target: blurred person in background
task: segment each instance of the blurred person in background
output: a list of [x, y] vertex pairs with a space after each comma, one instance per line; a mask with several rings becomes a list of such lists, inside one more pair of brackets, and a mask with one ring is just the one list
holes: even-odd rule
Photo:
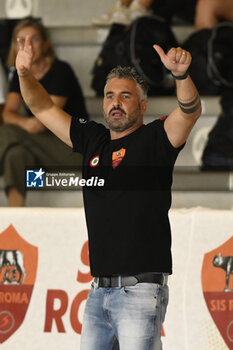
[[[4, 185], [8, 200], [9, 206], [25, 206], [26, 168], [41, 167], [51, 166], [52, 167], [81, 165], [82, 157], [76, 154], [72, 154], [71, 150], [55, 136], [32, 114], [30, 110], [26, 107], [26, 116], [21, 109], [23, 100], [20, 91], [18, 76], [16, 69], [10, 82], [9, 91], [3, 113], [3, 118], [4, 124], [0, 128], [0, 173], [4, 178]], [[23, 42], [28, 36], [31, 41], [34, 53], [32, 67], [32, 73], [46, 90], [54, 103], [68, 113], [81, 116], [85, 119], [88, 118], [82, 91], [78, 81], [72, 69], [69, 64], [56, 58], [52, 44], [42, 23], [35, 19], [29, 18], [18, 23], [14, 29], [8, 59], [8, 66], [15, 66], [15, 60], [18, 50], [17, 37], [20, 37]]]
[[[213, 127], [209, 132], [202, 156], [202, 170], [233, 170], [233, 103], [232, 105], [233, 87], [226, 86], [221, 88], [220, 94], [221, 96], [220, 104], [221, 112], [216, 121]], [[206, 29], [215, 30], [215, 27], [221, 22], [233, 22], [233, 0], [198, 0], [196, 8], [195, 21], [195, 27], [196, 31], [201, 31]], [[231, 56], [227, 55], [221, 48], [223, 44], [223, 40], [225, 40], [225, 45], [230, 48], [232, 45], [232, 41], [228, 40], [229, 35], [226, 31], [224, 36], [218, 38], [215, 31], [215, 50], [212, 61], [216, 62], [220, 68], [220, 61], [227, 68], [229, 59], [229, 66], [230, 64]], [[227, 70], [227, 80], [231, 80], [232, 74], [229, 67]]]
[[195, 11], [197, 0], [118, 0], [112, 8], [106, 12], [97, 17], [93, 18], [92, 23], [97, 26], [110, 26], [114, 23], [116, 23], [124, 25], [128, 25], [140, 16], [156, 15], [162, 18], [169, 23], [173, 22], [176, 23], [185, 23], [192, 24], [194, 20]]
[[219, 22], [220, 20], [229, 21], [233, 21], [233, 0], [198, 0], [196, 7], [195, 22], [195, 29], [198, 31], [207, 28], [212, 28], [216, 26]]
[[0, 61], [0, 126], [2, 123], [2, 113], [6, 98], [7, 88], [7, 81], [6, 76], [1, 60]]
[[118, 0], [113, 7], [108, 11], [100, 15], [99, 17], [93, 18], [92, 23], [98, 26], [109, 26], [114, 23], [118, 23], [120, 24], [127, 25], [131, 23], [131, 22], [138, 17], [148, 15], [150, 12], [150, 8], [153, 0]]

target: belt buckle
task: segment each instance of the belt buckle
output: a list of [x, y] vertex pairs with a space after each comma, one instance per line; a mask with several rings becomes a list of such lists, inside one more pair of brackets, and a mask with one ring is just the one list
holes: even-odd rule
[[122, 285], [122, 276], [120, 275], [116, 276], [114, 276], [110, 277], [110, 287], [120, 287], [121, 289]]
[[111, 277], [102, 277], [103, 284], [105, 288], [107, 288], [111, 287]]
[[122, 284], [122, 277], [120, 274], [118, 277], [118, 287], [121, 288]]

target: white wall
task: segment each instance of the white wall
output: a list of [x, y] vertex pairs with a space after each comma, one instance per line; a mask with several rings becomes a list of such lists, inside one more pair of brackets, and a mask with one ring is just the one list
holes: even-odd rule
[[[2, 208], [0, 212], [0, 244], [0, 250], [17, 250], [23, 252], [26, 277], [23, 285], [11, 284], [0, 284], [0, 321], [5, 319], [5, 323], [0, 322], [0, 343], [7, 338], [1, 345], [1, 350], [40, 350], [44, 348], [51, 350], [79, 350], [80, 330], [85, 302], [90, 283], [89, 267], [87, 261], [88, 256], [86, 248], [87, 235], [83, 209], [14, 209]], [[163, 338], [164, 350], [220, 350], [232, 349], [233, 339], [232, 333], [233, 319], [233, 293], [224, 291], [225, 283], [225, 271], [212, 265], [214, 255], [221, 253], [224, 256], [233, 256], [233, 212], [212, 210], [198, 208], [190, 210], [172, 210], [170, 214], [173, 240], [174, 274], [169, 278], [170, 300], [164, 327], [165, 336]], [[19, 328], [10, 336], [10, 327], [14, 320], [20, 319], [20, 309], [26, 305], [27, 309], [26, 316]], [[30, 302], [20, 301], [20, 296], [27, 288], [31, 288], [35, 284]], [[58, 326], [51, 315], [64, 306], [61, 316], [57, 317], [59, 322]], [[12, 298], [13, 293], [18, 293], [18, 302], [13, 303]], [[233, 279], [231, 274], [229, 287], [233, 290]], [[0, 281], [4, 278], [3, 271], [0, 275]], [[209, 303], [205, 301], [209, 296]]]
[[[100, 14], [105, 10], [111, 7], [115, 2], [115, 0], [50, 0], [31, 0], [32, 4], [32, 15], [36, 17], [42, 17], [46, 26], [84, 26], [89, 25], [93, 17]], [[5, 4], [7, 0], [0, 0], [0, 18], [6, 18]], [[8, 0], [10, 4], [16, 2], [20, 3], [23, 1], [19, 0]]]

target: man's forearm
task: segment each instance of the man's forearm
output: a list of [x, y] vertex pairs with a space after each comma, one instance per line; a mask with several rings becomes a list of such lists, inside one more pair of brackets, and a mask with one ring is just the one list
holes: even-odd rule
[[35, 116], [50, 130], [65, 143], [72, 147], [72, 143], [70, 139], [70, 132], [71, 116], [65, 112], [54, 103], [46, 91], [34, 77], [30, 72], [33, 62], [33, 55], [34, 55], [30, 37], [26, 36], [25, 42], [20, 38], [17, 39], [19, 49], [16, 58], [16, 68], [18, 73], [21, 93], [24, 100], [33, 114]]
[[19, 78], [21, 93], [25, 102], [30, 109], [34, 115], [38, 117], [40, 113], [52, 107], [53, 103], [50, 97], [46, 91], [41, 85], [34, 77], [31, 73], [29, 73], [25, 76], [19, 76]]
[[180, 80], [176, 80], [176, 86], [178, 103], [182, 113], [184, 116], [193, 117], [195, 118], [200, 115], [201, 107], [200, 99], [199, 94], [190, 76], [188, 75], [186, 79]]

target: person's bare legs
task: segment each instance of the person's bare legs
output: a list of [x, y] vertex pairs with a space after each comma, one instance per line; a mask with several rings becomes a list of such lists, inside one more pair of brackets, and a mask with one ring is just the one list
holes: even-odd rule
[[21, 193], [19, 193], [19, 192], [15, 187], [11, 187], [8, 191], [7, 195], [8, 199], [8, 206], [11, 207], [21, 207], [25, 206], [25, 200]]
[[147, 9], [150, 9], [151, 5], [152, 4], [154, 0], [139, 0], [139, 4]]
[[92, 23], [95, 25], [100, 26], [109, 26], [113, 24], [114, 23], [119, 23], [125, 25], [129, 24], [130, 22], [128, 15], [129, 8], [132, 2], [132, 0], [117, 0], [112, 8], [96, 17], [92, 19]]
[[195, 22], [195, 30], [199, 30], [207, 28], [212, 28], [216, 25], [217, 25], [220, 19], [223, 19], [227, 21], [233, 21], [233, 1], [231, 0], [199, 0], [196, 7]]
[[[138, 0], [138, 2], [139, 4], [147, 9], [149, 9], [150, 8], [152, 3], [155, 0]], [[132, 1], [133, 0], [121, 0], [121, 4], [124, 6], [129, 7], [131, 5]]]
[[138, 17], [147, 15], [152, 3], [155, 0], [117, 0], [113, 8], [97, 17], [93, 18], [92, 23], [98, 26], [109, 26], [115, 23], [126, 25], [128, 25], [134, 20]]
[[124, 6], [129, 7], [132, 2], [132, 0], [121, 0], [121, 4]]
[[0, 104], [0, 125], [2, 125], [3, 124], [2, 113], [4, 106], [3, 104]]
[[143, 16], [147, 16], [150, 12], [151, 5], [153, 1], [154, 0], [133, 0], [133, 1], [129, 7], [129, 14], [130, 22], [134, 21], [135, 20], [139, 17]]

